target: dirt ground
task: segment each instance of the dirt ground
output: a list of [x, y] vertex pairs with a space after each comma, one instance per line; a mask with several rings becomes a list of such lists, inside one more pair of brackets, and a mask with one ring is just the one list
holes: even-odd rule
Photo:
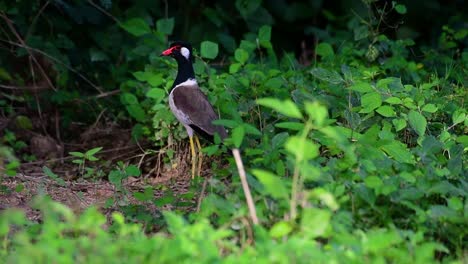
[[[39, 134], [29, 135], [30, 140], [27, 144], [26, 154], [34, 154], [38, 159], [32, 162], [23, 162], [16, 176], [0, 175], [0, 188], [2, 184], [4, 191], [0, 190], [0, 212], [5, 209], [14, 207], [24, 209], [28, 218], [32, 220], [39, 220], [41, 216], [38, 210], [32, 209], [33, 199], [39, 195], [48, 195], [54, 200], [62, 203], [79, 212], [93, 204], [106, 213], [118, 207], [104, 207], [109, 198], [115, 198], [122, 194], [108, 180], [108, 174], [110, 170], [115, 169], [118, 161], [122, 162], [126, 165], [132, 164], [138, 166], [143, 175], [127, 178], [123, 183], [123, 187], [127, 192], [126, 197], [131, 204], [142, 204], [132, 196], [132, 191], [143, 191], [145, 187], [149, 186], [153, 187], [156, 198], [162, 196], [165, 190], [171, 189], [175, 195], [186, 193], [189, 189], [191, 181], [189, 166], [191, 164], [188, 145], [185, 141], [169, 146], [176, 153], [169, 163], [164, 161], [165, 149], [151, 150], [151, 145], [146, 142], [135, 142], [130, 139], [130, 131], [116, 128], [104, 128], [96, 126], [91, 130], [84, 131], [76, 141], [68, 143], [58, 142], [55, 138]], [[93, 177], [85, 178], [79, 170], [77, 164], [71, 163], [75, 157], [63, 154], [72, 151], [84, 151], [98, 146], [103, 148], [97, 156], [101, 160], [89, 165], [97, 170]], [[60, 178], [64, 180], [64, 185], [44, 173], [44, 167], [48, 168]], [[193, 206], [187, 210], [196, 210], [198, 197], [193, 200]], [[209, 169], [202, 169], [202, 175], [208, 177]], [[159, 210], [153, 204], [149, 210]], [[210, 161], [206, 159], [204, 163], [207, 168]]]

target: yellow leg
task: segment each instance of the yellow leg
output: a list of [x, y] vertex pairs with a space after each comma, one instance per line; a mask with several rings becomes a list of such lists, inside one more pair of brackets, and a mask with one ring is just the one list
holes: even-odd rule
[[196, 162], [196, 156], [194, 144], [193, 139], [193, 137], [189, 137], [190, 143], [191, 152], [192, 160], [192, 175], [191, 173], [192, 178], [193, 180], [195, 176]]
[[195, 141], [197, 145], [198, 149], [198, 165], [197, 169], [198, 167], [197, 175], [200, 176], [201, 174], [201, 170], [203, 159], [203, 153], [201, 151], [202, 148], [198, 138], [199, 137], [195, 136]]

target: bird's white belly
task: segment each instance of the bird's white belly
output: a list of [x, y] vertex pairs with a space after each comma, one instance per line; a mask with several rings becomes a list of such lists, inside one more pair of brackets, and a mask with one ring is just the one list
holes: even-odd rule
[[171, 110], [180, 123], [182, 123], [186, 129], [189, 136], [192, 137], [193, 135], [193, 129], [188, 125], [192, 123], [188, 116], [175, 106], [175, 104], [173, 98], [173, 91], [178, 88], [176, 86], [171, 92], [169, 95], [169, 105]]

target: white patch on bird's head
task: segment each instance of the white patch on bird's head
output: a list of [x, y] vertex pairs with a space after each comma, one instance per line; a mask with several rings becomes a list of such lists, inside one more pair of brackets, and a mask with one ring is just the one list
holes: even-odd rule
[[182, 47], [180, 51], [180, 52], [188, 61], [190, 58], [190, 53], [189, 49], [188, 49], [184, 47]]

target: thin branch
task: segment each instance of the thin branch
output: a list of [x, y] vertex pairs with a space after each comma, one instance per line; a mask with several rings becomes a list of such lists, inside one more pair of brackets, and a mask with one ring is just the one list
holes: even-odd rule
[[38, 53], [45, 56], [50, 59], [57, 63], [61, 64], [69, 70], [76, 74], [86, 82], [94, 88], [101, 94], [105, 94], [104, 93], [101, 88], [93, 83], [83, 75], [73, 68], [65, 63], [46, 53], [38, 49], [33, 48], [26, 45], [21, 44], [6, 40], [0, 38], [0, 42], [1, 41], [20, 47], [27, 49], [25, 50], [30, 50]]
[[[15, 36], [21, 45], [25, 47], [27, 46], [26, 44], [19, 34], [16, 30], [10, 19], [2, 12], [0, 12], [0, 16], [4, 19], [11, 31]], [[43, 68], [37, 60], [33, 53], [28, 49], [26, 49], [31, 58], [34, 62], [43, 76], [46, 80], [53, 90], [57, 90], [48, 76]]]
[[237, 167], [238, 171], [241, 181], [242, 186], [247, 203], [251, 219], [254, 224], [258, 226], [259, 222], [256, 212], [256, 209], [253, 200], [247, 180], [246, 175], [246, 174], [240, 154], [239, 149], [235, 148], [232, 151]]
[[120, 24], [121, 22], [115, 17], [108, 12], [104, 9], [95, 3], [91, 0], [88, 0], [88, 1], [90, 4], [101, 12], [103, 13], [112, 19], [117, 23]]

